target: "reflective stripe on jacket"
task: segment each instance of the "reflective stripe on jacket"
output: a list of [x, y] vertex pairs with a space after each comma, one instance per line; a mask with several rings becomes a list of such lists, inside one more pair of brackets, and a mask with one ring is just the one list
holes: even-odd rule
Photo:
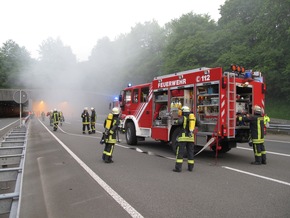
[[[117, 132], [120, 122], [119, 117], [117, 117], [113, 116], [113, 118], [110, 129], [109, 128], [109, 133], [105, 140], [105, 143], [109, 143], [114, 144], [117, 142], [116, 135], [117, 137]], [[106, 125], [107, 119], [106, 119], [104, 124], [104, 128]]]
[[242, 120], [250, 123], [250, 130], [251, 134], [252, 142], [256, 144], [259, 143], [264, 143], [264, 119], [262, 116], [258, 115], [251, 115], [247, 117], [242, 117]]
[[194, 137], [193, 133], [190, 133], [189, 128], [189, 120], [187, 116], [183, 116], [178, 120], [178, 124], [182, 125], [182, 127], [177, 141], [180, 142], [194, 142]]

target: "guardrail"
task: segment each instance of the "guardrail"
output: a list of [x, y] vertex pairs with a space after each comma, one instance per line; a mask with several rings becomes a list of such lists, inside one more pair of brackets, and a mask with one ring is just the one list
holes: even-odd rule
[[267, 129], [267, 131], [270, 131], [280, 133], [285, 133], [290, 134], [290, 125], [284, 124], [278, 124], [270, 123], [270, 125]]
[[[4, 139], [0, 144], [0, 217], [5, 217], [14, 218], [19, 217], [20, 199], [22, 186], [23, 174], [25, 158], [27, 139], [27, 127], [24, 125], [23, 126], [14, 128], [12, 131], [8, 132]], [[27, 124], [27, 119], [26, 119], [23, 124]]]

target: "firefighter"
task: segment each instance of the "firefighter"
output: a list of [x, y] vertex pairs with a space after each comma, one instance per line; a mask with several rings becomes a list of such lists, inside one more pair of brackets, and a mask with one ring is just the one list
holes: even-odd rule
[[270, 123], [270, 117], [266, 114], [264, 114], [264, 135], [266, 135], [267, 131], [266, 132], [267, 128], [271, 127], [270, 126], [269, 121]]
[[51, 108], [50, 112], [47, 113], [47, 116], [49, 116], [50, 126], [53, 126], [53, 111]]
[[86, 127], [88, 132], [90, 134], [91, 134], [90, 125], [90, 116], [88, 112], [88, 108], [86, 107], [85, 106], [84, 110], [81, 115], [82, 121], [83, 130], [83, 134], [86, 134]]
[[239, 116], [239, 120], [243, 120], [244, 122], [248, 122], [250, 125], [250, 133], [252, 142], [250, 145], [252, 144], [255, 158], [255, 161], [250, 163], [256, 165], [266, 164], [266, 152], [264, 144], [264, 118], [262, 115], [262, 109], [260, 106], [256, 105], [254, 108], [254, 115], [247, 114], [246, 116], [240, 117]]
[[105, 132], [104, 133], [104, 141], [105, 145], [103, 153], [102, 158], [105, 163], [111, 163], [113, 162], [112, 157], [114, 146], [117, 140], [117, 133], [120, 122], [119, 115], [119, 109], [116, 107], [115, 106], [112, 110], [112, 112], [108, 114], [108, 116], [104, 123]]
[[63, 125], [61, 124], [65, 121], [64, 116], [62, 111], [59, 111], [60, 123], [61, 127]]
[[269, 128], [267, 127], [269, 127], [270, 118], [266, 113], [264, 116], [264, 123], [265, 127]]
[[45, 121], [45, 112], [43, 110], [41, 114], [42, 120], [43, 121]]
[[182, 171], [182, 167], [184, 154], [186, 149], [187, 153], [188, 163], [188, 170], [192, 172], [194, 165], [194, 130], [196, 121], [195, 117], [193, 113], [190, 113], [190, 110], [188, 106], [183, 106], [181, 109], [182, 112], [182, 116], [178, 119], [176, 123], [181, 126], [177, 141], [176, 160], [174, 172], [180, 172]]
[[95, 133], [95, 127], [97, 116], [94, 108], [92, 106], [91, 108], [91, 117], [90, 121], [91, 129], [92, 133]]
[[59, 114], [57, 110], [58, 109], [54, 109], [52, 114], [53, 126], [53, 130], [56, 131], [57, 131], [59, 123]]

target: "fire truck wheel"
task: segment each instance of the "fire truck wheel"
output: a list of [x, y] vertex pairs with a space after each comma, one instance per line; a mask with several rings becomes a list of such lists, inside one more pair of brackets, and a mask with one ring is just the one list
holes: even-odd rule
[[135, 127], [133, 123], [131, 122], [129, 122], [126, 126], [126, 140], [128, 145], [136, 145], [137, 143], [137, 139]]
[[180, 131], [180, 128], [176, 128], [173, 132], [172, 134], [171, 141], [171, 148], [174, 153], [175, 154], [176, 154], [177, 142], [177, 138]]

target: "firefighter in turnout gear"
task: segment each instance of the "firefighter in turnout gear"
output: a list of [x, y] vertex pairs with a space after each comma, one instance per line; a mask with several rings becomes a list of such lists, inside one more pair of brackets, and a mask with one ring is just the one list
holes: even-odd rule
[[59, 111], [60, 123], [61, 127], [63, 123], [65, 121], [64, 116], [62, 111]]
[[53, 110], [49, 110], [51, 111], [47, 113], [47, 116], [49, 116], [50, 126], [53, 126]]
[[59, 123], [60, 117], [59, 119], [59, 114], [57, 110], [58, 109], [54, 109], [52, 114], [53, 126], [53, 130], [56, 131], [57, 131]]
[[250, 163], [256, 165], [266, 164], [266, 152], [264, 144], [264, 118], [262, 115], [262, 109], [261, 107], [256, 105], [254, 108], [254, 115], [247, 114], [246, 116], [240, 117], [239, 116], [239, 120], [243, 120], [244, 122], [248, 122], [250, 125], [250, 129], [252, 142], [255, 159], [255, 161]]
[[193, 113], [190, 113], [190, 110], [188, 106], [183, 106], [181, 109], [182, 112], [182, 116], [177, 120], [177, 124], [180, 125], [180, 132], [178, 136], [177, 142], [176, 157], [175, 169], [172, 170], [176, 172], [181, 172], [182, 170], [183, 159], [185, 151], [186, 149], [188, 161], [188, 170], [192, 172], [194, 165], [194, 130], [196, 121], [195, 117]]
[[91, 134], [90, 125], [90, 116], [88, 112], [88, 108], [86, 107], [85, 106], [83, 113], [81, 114], [82, 122], [83, 130], [83, 134], [86, 134], [86, 127], [88, 132], [90, 134]]
[[267, 128], [271, 127], [270, 126], [269, 122], [270, 124], [270, 118], [265, 112], [264, 117], [264, 134], [265, 136], [267, 132]]
[[91, 111], [91, 117], [90, 121], [91, 129], [92, 133], [95, 133], [95, 127], [97, 116], [94, 108], [92, 106]]
[[109, 113], [107, 118], [104, 123], [105, 132], [104, 133], [104, 139], [105, 145], [103, 153], [102, 158], [105, 163], [111, 163], [113, 162], [112, 157], [113, 152], [115, 143], [117, 142], [117, 133], [119, 126], [120, 123], [119, 114], [120, 113], [118, 108], [114, 107], [112, 110], [112, 113]]

